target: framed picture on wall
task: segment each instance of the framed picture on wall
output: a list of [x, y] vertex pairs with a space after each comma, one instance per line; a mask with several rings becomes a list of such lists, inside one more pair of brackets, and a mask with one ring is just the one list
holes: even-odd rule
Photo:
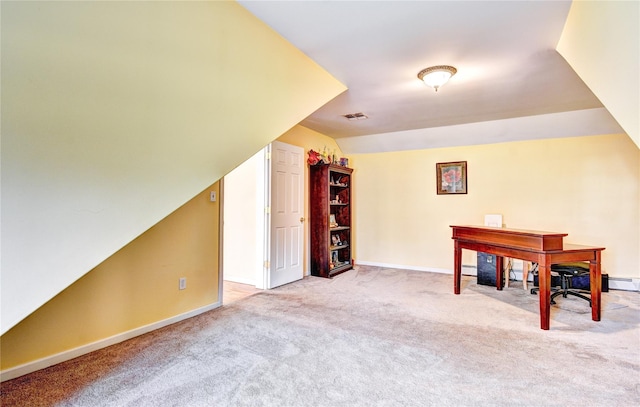
[[457, 162], [436, 163], [436, 177], [437, 193], [438, 195], [459, 194], [467, 194], [467, 161], [459, 161]]

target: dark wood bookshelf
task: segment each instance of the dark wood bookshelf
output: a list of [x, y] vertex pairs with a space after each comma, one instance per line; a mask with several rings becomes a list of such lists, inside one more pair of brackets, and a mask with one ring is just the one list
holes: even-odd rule
[[334, 164], [310, 165], [310, 202], [310, 262], [312, 275], [329, 278], [352, 268], [353, 264], [351, 253], [351, 235], [352, 231], [351, 202], [352, 173], [354, 169]]

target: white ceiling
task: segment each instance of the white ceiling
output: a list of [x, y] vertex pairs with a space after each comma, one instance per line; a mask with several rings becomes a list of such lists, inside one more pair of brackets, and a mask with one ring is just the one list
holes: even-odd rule
[[[336, 139], [345, 153], [370, 152], [476, 144], [537, 138], [576, 136], [594, 134], [593, 121], [599, 121], [598, 131], [617, 132], [623, 131], [600, 102], [556, 50], [572, 1], [239, 1], [243, 6], [275, 30], [348, 87], [346, 91], [305, 119], [300, 124]], [[458, 73], [436, 93], [417, 79], [417, 73], [425, 67], [444, 64], [456, 66]], [[342, 115], [361, 112], [368, 116], [368, 120], [348, 121]], [[497, 126], [501, 133], [493, 138], [491, 129]], [[513, 130], [505, 135], [505, 127]], [[518, 118], [525, 118], [520, 127]], [[448, 137], [453, 131], [457, 137]]]

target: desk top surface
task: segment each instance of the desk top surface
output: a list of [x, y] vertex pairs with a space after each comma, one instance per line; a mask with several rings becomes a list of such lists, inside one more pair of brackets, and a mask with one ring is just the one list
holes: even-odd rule
[[581, 245], [564, 243], [562, 238], [568, 235], [567, 233], [550, 232], [533, 230], [513, 229], [496, 227], [463, 225], [461, 226], [451, 225], [453, 232], [453, 239], [458, 239], [469, 242], [476, 242], [504, 247], [516, 248], [535, 251], [554, 252], [574, 252], [597, 251], [605, 250], [604, 247]]
[[573, 252], [584, 251], [601, 251], [606, 249], [604, 247], [596, 246], [584, 245], [572, 244], [564, 243], [562, 251], [565, 252], [570, 252], [575, 251]]
[[563, 237], [569, 235], [566, 233], [532, 230], [520, 229], [515, 229], [499, 227], [484, 226], [468, 225], [450, 225], [451, 228], [458, 229], [476, 229], [479, 231], [483, 231], [500, 233], [509, 234], [526, 235], [533, 236], [556, 236]]

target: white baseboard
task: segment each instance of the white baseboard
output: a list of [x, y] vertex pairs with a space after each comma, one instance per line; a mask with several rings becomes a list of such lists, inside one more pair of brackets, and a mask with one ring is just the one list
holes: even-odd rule
[[0, 382], [13, 379], [26, 374], [49, 367], [54, 365], [86, 354], [124, 341], [152, 331], [195, 316], [211, 310], [220, 307], [221, 303], [217, 302], [164, 320], [163, 320], [128, 331], [85, 345], [47, 357], [31, 362], [26, 363], [12, 368], [0, 371]]
[[[363, 261], [358, 261], [356, 265], [361, 265], [401, 269], [419, 271], [436, 272], [438, 273], [453, 274], [453, 270], [449, 269], [444, 269], [424, 267], [408, 266], [404, 265], [383, 263]], [[617, 278], [609, 276], [609, 289], [615, 290], [634, 291], [640, 291], [640, 279], [632, 278]], [[477, 276], [477, 267], [474, 265], [462, 265], [462, 275]], [[512, 268], [509, 279], [517, 281], [522, 281], [522, 268], [517, 269], [518, 265], [516, 264], [514, 268]], [[533, 282], [533, 274], [529, 272], [528, 281]]]
[[[609, 276], [608, 283], [609, 281], [609, 289], [615, 290], [632, 291], [640, 291], [640, 279], [628, 278], [618, 278]], [[523, 273], [521, 268], [518, 269], [516, 265], [510, 272], [510, 280], [521, 281]], [[463, 265], [463, 274], [468, 275], [477, 275], [477, 267], [472, 265]], [[533, 282], [533, 274], [529, 272], [528, 279], [529, 282]]]
[[361, 261], [357, 261], [356, 265], [370, 266], [390, 268], [419, 271], [423, 271], [440, 273], [449, 274], [453, 274], [452, 270], [446, 269], [423, 267], [412, 266], [393, 264], [375, 262]]
[[609, 288], [615, 290], [636, 291], [640, 291], [640, 279], [622, 278], [615, 278], [609, 277]]

